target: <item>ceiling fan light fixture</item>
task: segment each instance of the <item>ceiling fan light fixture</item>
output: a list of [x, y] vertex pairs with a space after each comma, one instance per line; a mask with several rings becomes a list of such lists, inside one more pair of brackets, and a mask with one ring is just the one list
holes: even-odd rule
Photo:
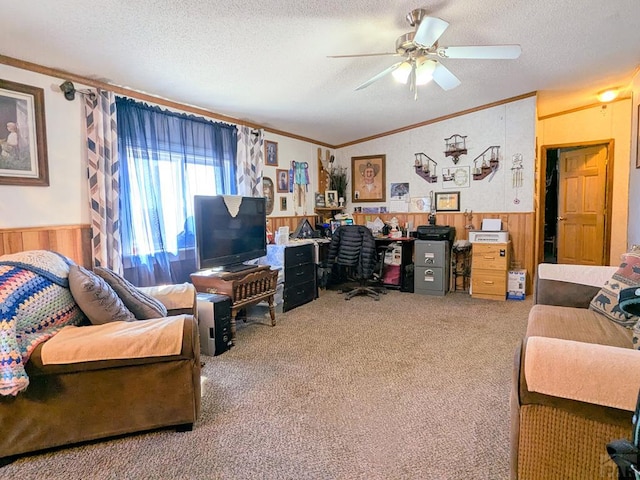
[[609, 102], [615, 100], [618, 96], [620, 92], [619, 88], [612, 88], [599, 92], [597, 95], [598, 100], [603, 103]]
[[392, 74], [394, 78], [397, 82], [405, 84], [408, 82], [409, 76], [412, 70], [412, 65], [409, 61], [405, 61], [400, 64], [395, 70], [393, 70]]
[[437, 62], [423, 57], [421, 60], [419, 59], [416, 66], [416, 85], [424, 85], [430, 82], [433, 78], [433, 73], [437, 65]]

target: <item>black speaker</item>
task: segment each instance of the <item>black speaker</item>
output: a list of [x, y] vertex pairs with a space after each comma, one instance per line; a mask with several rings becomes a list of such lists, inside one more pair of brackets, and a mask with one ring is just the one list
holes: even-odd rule
[[198, 317], [201, 353], [206, 355], [215, 356], [223, 353], [232, 347], [231, 332], [231, 301], [229, 297], [223, 295], [203, 293], [197, 293]]

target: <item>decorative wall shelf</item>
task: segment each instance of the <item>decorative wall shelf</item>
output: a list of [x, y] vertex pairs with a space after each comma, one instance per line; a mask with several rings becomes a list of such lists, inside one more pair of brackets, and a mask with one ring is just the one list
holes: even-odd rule
[[427, 155], [421, 152], [413, 154], [415, 155], [415, 166], [414, 164], [415, 171], [419, 176], [428, 182], [431, 183], [437, 182], [438, 178], [436, 173], [436, 169], [437, 163]]
[[467, 154], [466, 141], [467, 136], [463, 136], [458, 134], [455, 134], [448, 138], [445, 138], [446, 146], [445, 152], [445, 156], [449, 156], [453, 157], [453, 163], [457, 165], [460, 155]]
[[[490, 146], [473, 160], [474, 167], [473, 168], [473, 180], [482, 180], [491, 174], [490, 182], [499, 167], [499, 146]], [[477, 167], [478, 160], [482, 160], [481, 166]], [[485, 158], [489, 153], [489, 159]]]

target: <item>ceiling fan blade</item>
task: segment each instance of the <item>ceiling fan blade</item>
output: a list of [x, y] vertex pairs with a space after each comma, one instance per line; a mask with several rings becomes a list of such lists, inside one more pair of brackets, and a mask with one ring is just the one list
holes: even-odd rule
[[414, 42], [422, 47], [427, 48], [431, 47], [435, 43], [448, 27], [449, 23], [437, 17], [424, 17], [421, 21], [415, 33]]
[[457, 87], [462, 83], [450, 70], [440, 63], [438, 63], [433, 72], [433, 79], [443, 90], [447, 91]]
[[381, 78], [397, 69], [403, 62], [397, 62], [368, 80], [362, 84], [358, 86], [355, 90], [360, 90], [365, 88]]
[[489, 46], [461, 46], [441, 47], [437, 48], [437, 55], [443, 58], [466, 59], [515, 59], [519, 57], [521, 53], [521, 49], [520, 45], [493, 45]]
[[362, 54], [340, 55], [330, 55], [326, 57], [328, 58], [344, 58], [363, 57], [384, 56], [398, 56], [398, 53], [394, 52], [386, 52], [384, 53], [378, 53]]

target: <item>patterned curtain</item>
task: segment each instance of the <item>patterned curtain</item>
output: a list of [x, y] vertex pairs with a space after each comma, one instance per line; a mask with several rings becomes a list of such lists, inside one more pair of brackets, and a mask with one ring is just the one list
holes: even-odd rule
[[106, 267], [122, 275], [119, 202], [120, 188], [115, 95], [111, 92], [97, 89], [97, 95], [84, 95], [85, 105], [88, 163], [88, 177], [92, 234], [93, 265]]
[[239, 195], [254, 197], [259, 197], [263, 196], [262, 183], [263, 170], [264, 162], [262, 145], [263, 147], [264, 134], [263, 129], [255, 130], [246, 126], [239, 126], [238, 131], [237, 166], [236, 170], [238, 190]]

